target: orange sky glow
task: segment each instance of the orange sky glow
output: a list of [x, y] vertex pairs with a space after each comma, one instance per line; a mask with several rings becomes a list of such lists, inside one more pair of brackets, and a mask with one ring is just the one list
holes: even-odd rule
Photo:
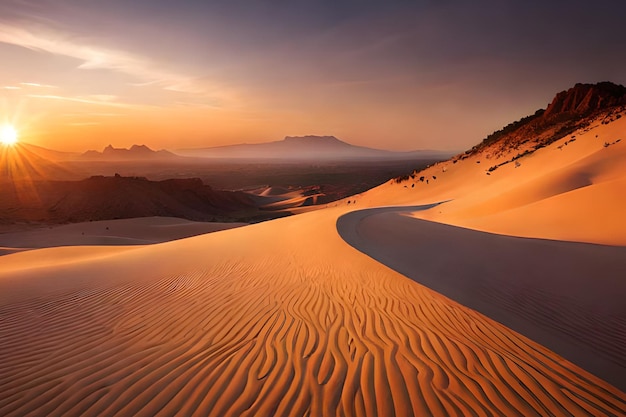
[[[534, 6], [510, 5], [479, 9], [460, 4], [432, 5], [398, 1], [383, 6], [375, 2], [302, 2], [281, 8], [265, 0], [245, 9], [241, 3], [185, 1], [178, 4], [157, 0], [150, 2], [81, 2], [74, 0], [50, 0], [42, 2], [6, 0], [0, 6], [0, 124], [12, 124], [19, 132], [20, 140], [53, 149], [75, 151], [146, 144], [153, 148], [175, 149], [278, 140], [287, 135], [333, 135], [353, 144], [393, 150], [439, 149], [460, 150], [472, 146], [491, 132], [546, 105], [554, 93], [578, 82], [624, 81], [626, 58], [596, 46], [624, 38], [607, 24], [588, 22], [587, 40], [572, 39], [555, 30], [553, 17], [561, 16], [562, 10], [546, 6], [530, 35], [523, 21], [535, 11]], [[589, 56], [590, 65], [580, 65], [579, 55]], [[567, 13], [584, 12], [571, 2]]]

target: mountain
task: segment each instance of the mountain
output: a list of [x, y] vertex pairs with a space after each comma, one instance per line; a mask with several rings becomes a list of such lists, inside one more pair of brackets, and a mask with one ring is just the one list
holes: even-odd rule
[[30, 153], [47, 160], [57, 162], [74, 160], [80, 156], [80, 154], [75, 152], [66, 152], [54, 150], [31, 144], [23, 142], [19, 142], [16, 146], [20, 147], [24, 150]]
[[[248, 219], [258, 215], [258, 210], [252, 198], [246, 193], [214, 190], [197, 178], [151, 181], [141, 177], [124, 177], [117, 175], [112, 177], [96, 176], [80, 181], [31, 181], [23, 187], [18, 183], [12, 187], [1, 187], [0, 192], [0, 216], [3, 222], [30, 222], [59, 223], [155, 216], [176, 217], [202, 221]], [[28, 195], [19, 190], [28, 188]]]
[[555, 141], [575, 131], [589, 126], [600, 118], [599, 123], [607, 123], [615, 118], [621, 117], [620, 113], [626, 106], [626, 87], [609, 82], [601, 82], [596, 84], [577, 84], [573, 87], [557, 94], [546, 109], [539, 109], [532, 115], [523, 118], [506, 126], [502, 129], [491, 134], [480, 143], [464, 154], [463, 158], [489, 148], [497, 155], [501, 155], [509, 151], [518, 149], [527, 153], [546, 146]]
[[431, 151], [395, 152], [352, 145], [332, 136], [319, 136], [309, 135], [299, 137], [287, 136], [281, 141], [268, 142], [255, 144], [241, 144], [217, 147], [193, 149], [182, 149], [174, 152], [178, 155], [192, 157], [233, 159], [264, 159], [287, 160], [348, 160], [375, 159], [394, 160], [425, 158], [446, 158], [452, 155], [452, 152]]
[[144, 145], [132, 145], [130, 149], [122, 148], [115, 148], [111, 145], [109, 145], [100, 152], [93, 150], [89, 150], [81, 155], [81, 159], [98, 160], [106, 160], [110, 161], [117, 160], [158, 160], [176, 158], [176, 155], [166, 150], [155, 151]]
[[21, 142], [10, 147], [0, 146], [0, 182], [7, 180], [11, 181], [28, 180], [63, 179], [76, 179], [78, 175], [63, 162], [72, 158], [74, 154], [54, 151], [25, 143]]

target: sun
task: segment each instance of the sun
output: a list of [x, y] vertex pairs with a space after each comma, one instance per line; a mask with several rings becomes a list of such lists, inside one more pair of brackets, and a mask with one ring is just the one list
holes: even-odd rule
[[18, 135], [16, 130], [13, 126], [9, 125], [5, 125], [0, 128], [0, 143], [7, 146], [11, 146], [15, 145], [18, 141]]

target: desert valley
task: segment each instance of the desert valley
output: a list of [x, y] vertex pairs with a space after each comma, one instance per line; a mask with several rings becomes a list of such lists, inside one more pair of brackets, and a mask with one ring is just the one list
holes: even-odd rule
[[[626, 235], [623, 218], [626, 148], [621, 136], [626, 130], [626, 89], [608, 84], [575, 86], [530, 120], [514, 123], [468, 151], [347, 198], [309, 207], [308, 213], [254, 224], [193, 222], [163, 218], [107, 220], [0, 234], [5, 252], [18, 252], [0, 258], [1, 278], [0, 407], [3, 415], [66, 414], [351, 415], [565, 414], [620, 415], [626, 407], [625, 307]], [[233, 191], [222, 191], [221, 202], [251, 202]], [[133, 179], [96, 177], [88, 181], [122, 183]], [[166, 243], [153, 243], [223, 229], [230, 229]], [[67, 196], [89, 196], [87, 189], [76, 189]], [[34, 245], [60, 247], [23, 251]], [[142, 185], [160, 184], [141, 178]], [[73, 200], [70, 207], [86, 207]]]
[[592, 8], [582, 2], [372, 2], [330, 1], [300, 2], [164, 0], [91, 2], [6, 0], [0, 6], [0, 416], [626, 416], [626, 61], [620, 52], [626, 44], [621, 22], [626, 6], [601, 1]]

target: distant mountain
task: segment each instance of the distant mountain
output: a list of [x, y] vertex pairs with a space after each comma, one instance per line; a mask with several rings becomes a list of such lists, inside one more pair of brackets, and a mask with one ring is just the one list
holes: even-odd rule
[[74, 154], [54, 151], [21, 142], [9, 147], [0, 146], [0, 182], [7, 180], [11, 181], [26, 180], [30, 181], [35, 180], [58, 179], [76, 179], [78, 175], [63, 162], [72, 158]]
[[626, 107], [626, 87], [609, 82], [602, 82], [595, 84], [577, 84], [573, 87], [557, 94], [545, 110], [540, 108], [532, 115], [523, 118], [506, 126], [502, 129], [491, 134], [480, 143], [464, 154], [469, 155], [489, 148], [496, 156], [514, 149], [526, 148], [523, 151], [527, 153], [545, 146], [579, 129], [586, 127], [593, 123], [606, 123], [614, 117], [619, 119], [621, 110]]
[[109, 145], [101, 152], [93, 150], [89, 150], [81, 155], [81, 159], [102, 160], [112, 161], [117, 160], [135, 160], [158, 159], [170, 159], [178, 156], [166, 150], [155, 151], [144, 145], [133, 145], [130, 149], [122, 148], [115, 148], [111, 145]]
[[310, 135], [298, 137], [287, 136], [281, 141], [268, 142], [255, 144], [241, 144], [217, 147], [193, 149], [183, 149], [174, 151], [178, 155], [190, 157], [236, 159], [264, 159], [287, 160], [344, 160], [375, 159], [394, 160], [424, 158], [444, 159], [454, 154], [450, 152], [433, 151], [394, 152], [352, 145], [332, 136], [316, 136]]
[[21, 147], [23, 150], [42, 158], [46, 159], [46, 160], [58, 162], [59, 161], [66, 161], [73, 160], [80, 156], [80, 154], [75, 152], [66, 152], [54, 150], [38, 146], [23, 142], [19, 142], [17, 146]]

